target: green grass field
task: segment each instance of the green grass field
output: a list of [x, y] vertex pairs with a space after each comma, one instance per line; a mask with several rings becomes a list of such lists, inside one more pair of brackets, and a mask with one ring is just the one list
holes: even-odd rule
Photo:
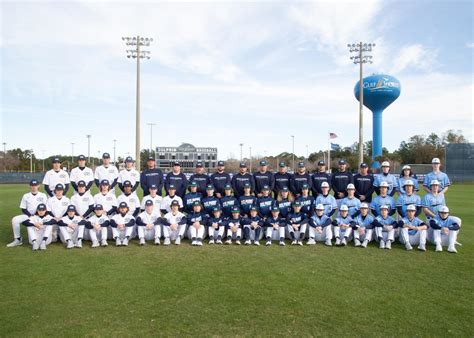
[[447, 201], [452, 213], [463, 219], [463, 226], [458, 240], [463, 244], [458, 254], [436, 253], [430, 244], [427, 252], [406, 252], [399, 243], [391, 251], [378, 249], [372, 242], [367, 249], [349, 247], [325, 247], [319, 244], [315, 247], [257, 247], [215, 246], [191, 247], [188, 242], [178, 247], [139, 246], [136, 239], [127, 247], [90, 248], [90, 242], [81, 249], [66, 250], [61, 243], [51, 244], [46, 252], [33, 252], [26, 242], [26, 230], [22, 229], [25, 245], [11, 249], [4, 247], [12, 239], [10, 219], [19, 212], [18, 205], [22, 194], [29, 189], [27, 185], [0, 185], [0, 288], [2, 295], [0, 302], [0, 336], [141, 336], [145, 335], [254, 336], [294, 335], [399, 336], [473, 336], [474, 285], [473, 281], [474, 263], [473, 193], [474, 185], [453, 185], [447, 195]]

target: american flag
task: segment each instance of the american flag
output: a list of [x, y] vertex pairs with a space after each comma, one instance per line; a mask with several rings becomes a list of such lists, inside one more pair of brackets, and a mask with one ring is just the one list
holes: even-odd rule
[[334, 139], [338, 137], [335, 133], [331, 132], [329, 134], [329, 138], [332, 139]]

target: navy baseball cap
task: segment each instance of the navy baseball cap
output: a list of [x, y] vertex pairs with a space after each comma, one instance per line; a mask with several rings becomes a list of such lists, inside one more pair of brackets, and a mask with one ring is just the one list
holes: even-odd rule
[[104, 152], [102, 156], [103, 159], [107, 159], [110, 158], [110, 154], [106, 152]]
[[309, 185], [306, 183], [305, 182], [302, 186], [302, 189], [309, 189]]
[[181, 166], [180, 162], [176, 161], [174, 163], [173, 161], [173, 166]]
[[249, 211], [258, 211], [257, 207], [253, 205], [253, 206], [250, 207]]
[[299, 168], [304, 168], [305, 167], [305, 163], [303, 162], [299, 162], [298, 165]]
[[109, 185], [109, 181], [107, 179], [103, 179], [100, 184], [103, 185]]
[[45, 204], [44, 203], [40, 203], [39, 205], [38, 203], [37, 210], [47, 210], [47, 208]]
[[79, 155], [77, 160], [80, 161], [85, 161], [86, 159], [87, 158], [83, 155]]
[[268, 164], [266, 160], [262, 160], [261, 162], [260, 160], [260, 166], [267, 166]]
[[275, 205], [271, 207], [271, 211], [273, 212], [280, 211], [280, 208], [279, 210], [278, 206]]
[[210, 184], [206, 186], [206, 190], [214, 190], [214, 186]]
[[156, 184], [152, 184], [149, 188], [150, 189], [158, 189], [157, 185]]
[[119, 210], [121, 208], [128, 208], [128, 206], [126, 202], [120, 202], [119, 207], [118, 205]]
[[225, 166], [225, 165], [224, 161], [218, 161], [217, 165], [220, 166]]
[[288, 192], [289, 190], [290, 189], [286, 186], [284, 186], [281, 190], [281, 191]]
[[56, 185], [54, 190], [64, 190], [64, 186], [63, 185], [59, 183], [59, 184]]
[[287, 166], [286, 165], [285, 162], [280, 162], [279, 165], [279, 167], [283, 168]]
[[318, 163], [318, 166], [325, 166], [326, 165], [324, 161], [322, 160], [321, 159]]
[[34, 179], [30, 181], [30, 186], [34, 186], [37, 185], [35, 186], [39, 185], [39, 182], [37, 180]]
[[192, 204], [193, 208], [195, 206], [201, 206], [201, 202], [199, 201], [194, 201]]
[[145, 206], [153, 206], [154, 204], [152, 200], [148, 200], [145, 202]]
[[222, 209], [218, 206], [215, 207], [211, 210], [214, 212], [222, 211], [220, 210]]
[[270, 190], [270, 189], [268, 185], [264, 185], [262, 188], [262, 190]]
[[77, 185], [80, 186], [84, 186], [85, 187], [86, 186], [86, 182], [82, 180], [81, 180], [79, 181], [78, 181]]
[[343, 165], [347, 164], [345, 160], [343, 159], [339, 160], [338, 163], [339, 165]]
[[196, 164], [196, 168], [202, 168], [203, 167], [203, 163], [201, 162], [197, 162]]
[[148, 161], [155, 161], [155, 158], [153, 156], [149, 156], [147, 160]]
[[247, 166], [245, 162], [240, 162], [239, 167], [242, 168], [246, 168]]
[[244, 184], [244, 188], [251, 188], [250, 182], [249, 184], [248, 182]]
[[231, 213], [240, 213], [240, 209], [239, 208], [234, 206], [231, 211]]
[[123, 186], [126, 187], [131, 187], [132, 185], [130, 181], [128, 180], [127, 180], [123, 182]]
[[176, 190], [176, 187], [172, 184], [169, 185], [169, 190]]
[[194, 181], [192, 181], [189, 186], [192, 187], [197, 187], [197, 183]]
[[171, 203], [171, 206], [179, 206], [179, 202], [177, 200], [173, 200]]
[[126, 163], [129, 162], [134, 162], [133, 158], [131, 156], [127, 156], [129, 157], [126, 157], [125, 161]]
[[224, 189], [225, 190], [232, 190], [232, 188], [230, 184], [225, 184]]
[[360, 168], [368, 168], [369, 167], [367, 163], [364, 162], [360, 164]]
[[293, 206], [301, 206], [301, 202], [296, 200], [296, 201], [293, 202]]
[[54, 157], [52, 161], [52, 163], [61, 163], [61, 162], [59, 158], [60, 157]]
[[67, 212], [72, 211], [76, 211], [76, 207], [73, 205], [69, 205], [67, 208]]
[[94, 210], [103, 210], [103, 208], [102, 204], [97, 204], [94, 206]]

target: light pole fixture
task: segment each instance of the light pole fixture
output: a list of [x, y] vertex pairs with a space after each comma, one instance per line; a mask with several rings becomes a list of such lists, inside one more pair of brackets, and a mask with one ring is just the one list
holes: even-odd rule
[[114, 138], [113, 143], [114, 143], [113, 148], [114, 161], [114, 165], [116, 165], [116, 144], [117, 140], [115, 139]]
[[91, 135], [86, 135], [86, 136], [88, 140], [88, 163], [90, 163], [90, 141]]
[[4, 172], [6, 172], [6, 147], [7, 143], [5, 142], [1, 143], [3, 144], [3, 158], [4, 168]]
[[294, 140], [295, 136], [293, 135], [291, 135], [292, 141], [292, 168], [294, 173], [295, 171], [295, 162], [294, 145]]
[[243, 153], [242, 148], [244, 144], [242, 143], [240, 143], [240, 161], [244, 160], [243, 159]]

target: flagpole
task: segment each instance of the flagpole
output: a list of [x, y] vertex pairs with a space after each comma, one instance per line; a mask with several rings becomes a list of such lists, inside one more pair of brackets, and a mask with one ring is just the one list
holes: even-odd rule
[[330, 132], [328, 132], [328, 164], [327, 162], [329, 173], [331, 173], [330, 155], [331, 146], [330, 137]]

